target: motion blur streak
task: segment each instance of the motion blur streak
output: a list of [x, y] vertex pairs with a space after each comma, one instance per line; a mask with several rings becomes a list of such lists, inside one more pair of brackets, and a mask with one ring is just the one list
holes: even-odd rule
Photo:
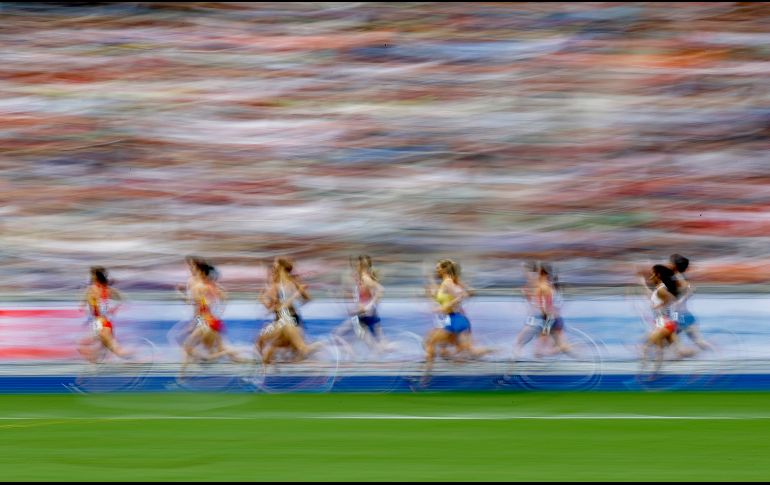
[[563, 283], [608, 286], [634, 283], [633, 265], [682, 252], [694, 261], [691, 278], [699, 283], [763, 283], [770, 275], [770, 192], [767, 142], [770, 123], [768, 3], [405, 4], [267, 3], [10, 3], [0, 4], [0, 191], [2, 224], [0, 290], [31, 295], [54, 295], [84, 287], [90, 263], [108, 266], [121, 289], [168, 289], [186, 278], [183, 255], [201, 253], [221, 267], [223, 284], [232, 291], [254, 291], [264, 280], [260, 264], [279, 253], [293, 256], [319, 296], [338, 287], [349, 256], [364, 250], [376, 258], [390, 287], [423, 284], [422, 263], [441, 254], [462, 262], [479, 288], [508, 288], [522, 282], [518, 262], [532, 258], [557, 261]]

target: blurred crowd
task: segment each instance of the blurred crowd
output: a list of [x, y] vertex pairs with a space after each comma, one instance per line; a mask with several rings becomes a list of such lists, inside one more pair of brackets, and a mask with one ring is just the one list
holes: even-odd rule
[[217, 264], [228, 289], [251, 290], [265, 280], [264, 264], [277, 255], [291, 256], [312, 284], [333, 290], [352, 255], [367, 252], [382, 270], [386, 286], [419, 284], [438, 257], [452, 257], [470, 271], [469, 281], [481, 288], [505, 288], [522, 283], [521, 262], [535, 259], [553, 261], [565, 285], [618, 286], [635, 282], [633, 265], [662, 261], [675, 251], [690, 257], [695, 283], [765, 283], [770, 275], [770, 3], [215, 3], [10, 3], [0, 4], [0, 291], [35, 294], [79, 288], [87, 282], [89, 265], [106, 265], [123, 288], [167, 289], [186, 279], [185, 255], [197, 254]]

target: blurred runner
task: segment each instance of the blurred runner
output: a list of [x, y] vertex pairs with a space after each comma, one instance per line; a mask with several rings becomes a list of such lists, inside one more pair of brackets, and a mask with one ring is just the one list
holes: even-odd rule
[[306, 287], [293, 273], [293, 264], [290, 260], [283, 258], [277, 258], [274, 263], [268, 287], [261, 297], [262, 302], [274, 315], [274, 320], [262, 329], [256, 343], [256, 349], [262, 357], [263, 363], [268, 364], [272, 363], [277, 351], [288, 351], [293, 361], [300, 361], [306, 358], [320, 347], [321, 343], [306, 344], [304, 338], [303, 321], [294, 305], [296, 301], [306, 302], [311, 298]]
[[[251, 361], [239, 357], [237, 353], [224, 345], [222, 334], [224, 328], [224, 324], [217, 314], [222, 312], [226, 296], [224, 290], [214, 281], [217, 273], [214, 267], [201, 259], [195, 259], [191, 262], [194, 274], [190, 281], [189, 296], [195, 307], [194, 327], [184, 343], [185, 358], [182, 368], [182, 375], [190, 363], [195, 360], [215, 361], [226, 355], [232, 362], [245, 363]], [[196, 349], [202, 345], [209, 354], [199, 354]]]
[[131, 354], [120, 347], [114, 335], [114, 327], [111, 319], [121, 304], [111, 304], [122, 300], [120, 293], [110, 286], [107, 270], [102, 267], [92, 267], [90, 271], [91, 275], [91, 284], [85, 294], [81, 308], [87, 307], [89, 314], [88, 323], [91, 328], [91, 334], [80, 341], [79, 351], [89, 362], [98, 362], [104, 359], [108, 351], [122, 358], [128, 358]]
[[365, 343], [369, 348], [380, 352], [388, 349], [389, 347], [382, 330], [380, 317], [378, 316], [377, 307], [382, 297], [384, 290], [378, 280], [376, 272], [373, 267], [371, 258], [367, 255], [362, 255], [357, 258], [354, 277], [355, 285], [353, 294], [355, 307], [352, 316], [334, 330], [334, 335], [341, 338], [353, 334]]

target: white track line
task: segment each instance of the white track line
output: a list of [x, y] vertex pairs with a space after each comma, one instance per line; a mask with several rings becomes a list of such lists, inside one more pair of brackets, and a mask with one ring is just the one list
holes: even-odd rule
[[141, 416], [123, 416], [107, 417], [103, 416], [87, 417], [59, 416], [0, 416], [0, 420], [8, 421], [57, 420], [88, 421], [177, 420], [218, 420], [239, 421], [281, 419], [345, 420], [761, 420], [770, 419], [770, 415], [720, 416], [676, 416], [654, 415], [509, 415], [396, 415], [389, 414], [377, 415], [347, 415], [341, 414], [315, 415], [283, 413], [285, 414], [270, 414], [246, 416], [159, 416], [155, 415]]
[[758, 419], [770, 419], [770, 416], [680, 416], [619, 414], [615, 415], [442, 415], [435, 416], [415, 415], [331, 415], [308, 416], [309, 419], [342, 419], [365, 420], [735, 420]]

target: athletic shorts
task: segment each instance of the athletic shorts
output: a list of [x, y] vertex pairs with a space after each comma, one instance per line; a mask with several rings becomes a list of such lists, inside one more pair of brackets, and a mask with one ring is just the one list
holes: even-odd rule
[[381, 320], [376, 313], [372, 315], [359, 315], [357, 319], [360, 325], [370, 332], [372, 335], [376, 335], [376, 329], [380, 324]]
[[214, 317], [212, 317], [208, 319], [208, 325], [209, 329], [213, 331], [218, 333], [222, 331], [224, 327], [223, 321], [219, 319]]
[[[295, 325], [301, 328], [305, 328], [304, 320], [302, 318], [298, 313], [294, 307], [288, 309], [291, 317], [294, 321]], [[275, 317], [276, 321], [280, 321], [285, 320], [281, 317], [280, 313], [276, 312]]]
[[102, 329], [105, 328], [109, 329], [109, 330], [112, 335], [114, 331], [113, 329], [113, 325], [106, 317], [101, 316], [93, 318], [91, 324], [95, 335], [99, 335]]
[[696, 324], [697, 322], [696, 318], [689, 312], [678, 312], [675, 319], [678, 327], [678, 333]]
[[548, 334], [554, 331], [562, 331], [564, 328], [564, 323], [562, 317], [548, 318], [543, 315], [533, 315], [527, 320], [526, 325], [532, 326], [540, 329], [543, 334]]
[[445, 330], [454, 334], [460, 334], [467, 331], [469, 332], [471, 329], [471, 325], [468, 319], [465, 315], [458, 313], [450, 313], [447, 317], [448, 323], [442, 328]]
[[659, 328], [664, 328], [670, 333], [676, 333], [678, 328], [677, 324], [675, 321], [665, 317], [658, 317], [656, 320], [656, 326]]

